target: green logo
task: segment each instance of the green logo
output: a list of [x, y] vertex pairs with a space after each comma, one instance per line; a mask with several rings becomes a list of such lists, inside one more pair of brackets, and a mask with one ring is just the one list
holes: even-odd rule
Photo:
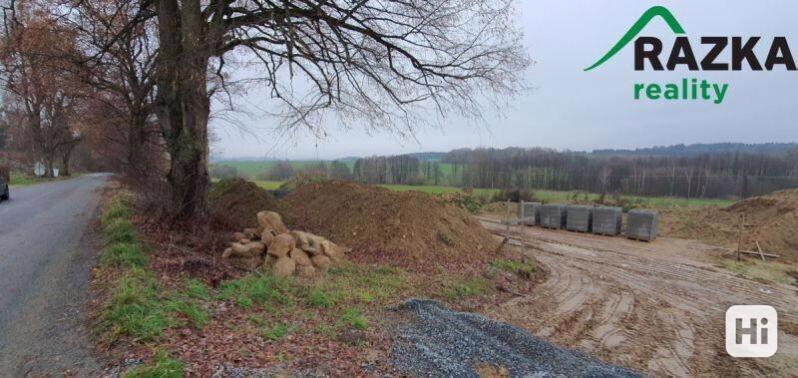
[[[634, 47], [634, 70], [638, 72], [646, 71], [648, 66], [652, 71], [720, 71], [735, 72], [742, 71], [746, 66], [752, 71], [770, 71], [782, 67], [787, 71], [798, 71], [798, 65], [785, 35], [773, 37], [766, 55], [758, 56], [756, 46], [763, 39], [759, 35], [745, 38], [741, 36], [703, 36], [688, 38], [684, 29], [669, 10], [662, 6], [654, 6], [647, 10], [606, 54], [583, 71], [590, 71], [604, 64], [631, 43]], [[653, 83], [637, 82], [631, 87], [634, 100], [660, 100], [667, 101], [684, 100], [711, 101], [716, 104], [722, 104], [730, 90], [730, 85], [726, 83], [716, 83], [700, 78], [691, 78], [685, 77], [678, 81], [666, 83]], [[662, 18], [675, 35], [674, 41], [669, 48], [659, 38], [650, 36], [639, 36], [644, 28], [656, 17]]]
[[662, 6], [654, 6], [646, 11], [620, 40], [600, 59], [595, 63], [583, 71], [589, 71], [601, 65], [610, 59], [620, 51], [628, 44], [637, 37], [642, 30], [656, 17], [661, 17], [675, 34], [680, 35], [685, 34], [685, 31], [680, 24], [669, 10]]

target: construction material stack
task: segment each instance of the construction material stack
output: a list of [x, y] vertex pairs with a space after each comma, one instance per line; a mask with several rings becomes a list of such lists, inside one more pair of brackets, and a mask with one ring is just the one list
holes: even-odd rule
[[598, 207], [593, 209], [592, 232], [595, 234], [611, 236], [616, 236], [621, 233], [622, 225], [622, 209], [618, 207]]
[[529, 226], [534, 226], [540, 224], [540, 208], [542, 204], [538, 202], [527, 202], [521, 201], [519, 208], [519, 212], [518, 217], [521, 221], [522, 224]]
[[567, 216], [565, 209], [565, 205], [559, 204], [549, 204], [540, 206], [539, 216], [540, 214], [540, 226], [551, 229], [559, 229], [564, 228], [566, 224]]
[[566, 206], [566, 229], [570, 231], [585, 232], [590, 232], [591, 228], [592, 214], [592, 206], [572, 205]]
[[656, 212], [644, 210], [633, 210], [628, 213], [626, 234], [629, 239], [644, 241], [652, 241], [656, 238], [658, 230], [658, 222], [659, 216]]

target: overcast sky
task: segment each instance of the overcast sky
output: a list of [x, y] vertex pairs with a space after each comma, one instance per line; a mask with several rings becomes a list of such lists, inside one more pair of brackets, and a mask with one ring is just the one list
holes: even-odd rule
[[[273, 129], [279, 121], [265, 114], [271, 105], [256, 88], [234, 99], [245, 112], [230, 115], [244, 127], [234, 127], [222, 120], [211, 121], [217, 140], [212, 146], [213, 158], [321, 159], [430, 151], [444, 151], [464, 147], [545, 147], [576, 150], [646, 147], [660, 145], [723, 142], [798, 142], [798, 72], [734, 72], [634, 72], [632, 45], [602, 66], [590, 72], [582, 71], [604, 54], [650, 6], [667, 5], [685, 29], [699, 58], [706, 49], [698, 43], [701, 36], [762, 36], [756, 51], [763, 61], [773, 36], [785, 36], [791, 41], [793, 56], [798, 55], [798, 29], [794, 18], [798, 13], [798, 2], [789, 0], [756, 2], [744, 0], [682, 1], [665, 2], [528, 0], [517, 1], [518, 21], [525, 34], [524, 42], [534, 63], [525, 75], [534, 89], [512, 101], [512, 109], [500, 115], [488, 110], [484, 124], [473, 125], [455, 116], [446, 119], [442, 128], [418, 130], [417, 140], [402, 140], [388, 134], [368, 135], [360, 129], [344, 130], [334, 124], [327, 127], [331, 135], [321, 141], [304, 132], [290, 138], [276, 138]], [[724, 101], [720, 106], [708, 101], [663, 101], [635, 100], [633, 94], [634, 83], [678, 83], [684, 77], [703, 79], [731, 85]], [[642, 34], [661, 37], [668, 53], [673, 35], [661, 20], [655, 20]], [[728, 62], [728, 53], [721, 56]]]

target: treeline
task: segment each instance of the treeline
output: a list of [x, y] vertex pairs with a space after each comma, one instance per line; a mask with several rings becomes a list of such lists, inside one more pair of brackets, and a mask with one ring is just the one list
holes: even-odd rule
[[321, 161], [305, 165], [299, 169], [295, 168], [293, 164], [289, 161], [280, 161], [271, 166], [268, 170], [257, 175], [258, 179], [270, 181], [282, 181], [287, 180], [297, 175], [323, 177], [331, 179], [348, 181], [352, 180], [352, 174], [349, 168], [345, 163], [338, 161], [327, 162]]
[[424, 180], [420, 175], [420, 160], [415, 157], [407, 155], [401, 155], [397, 156], [380, 156], [364, 158], [357, 160], [354, 165], [353, 172], [353, 177], [355, 181], [363, 183], [374, 184], [423, 184]]
[[698, 198], [745, 197], [765, 194], [777, 190], [798, 187], [798, 150], [792, 150], [788, 153], [778, 154], [728, 152], [690, 156], [600, 156], [577, 152], [561, 152], [545, 149], [508, 148], [504, 149], [460, 149], [451, 152], [442, 160], [461, 170], [459, 181], [462, 186], [493, 188], [525, 188], [563, 190], [581, 190], [600, 193], [620, 193], [625, 194]]
[[474, 149], [457, 149], [448, 153], [439, 161], [422, 161], [410, 155], [373, 157], [357, 160], [353, 174], [354, 181], [372, 184], [447, 185], [463, 187], [510, 189], [578, 190], [601, 193], [698, 198], [721, 198], [758, 196], [778, 190], [798, 187], [798, 148], [777, 153], [788, 144], [769, 144], [764, 147], [748, 146], [746, 150], [762, 150], [767, 152], [752, 153], [726, 150], [733, 144], [719, 144], [717, 150], [722, 152], [680, 156], [617, 156], [536, 148]]
[[706, 154], [735, 153], [760, 154], [784, 154], [796, 149], [798, 149], [798, 144], [794, 143], [761, 143], [757, 144], [735, 143], [712, 143], [708, 144], [696, 144], [686, 145], [682, 144], [667, 146], [658, 146], [647, 148], [640, 148], [632, 150], [626, 149], [610, 149], [594, 150], [591, 155], [618, 156], [632, 155], [641, 156], [696, 156]]
[[[779, 153], [774, 152], [787, 144], [768, 144], [764, 149], [749, 144], [747, 150], [764, 150], [768, 152], [752, 153], [726, 150], [731, 144], [719, 144], [717, 150], [721, 152], [679, 156], [657, 155], [610, 155], [581, 152], [559, 151], [541, 148], [457, 149], [443, 155], [440, 160], [423, 160], [417, 155], [375, 156], [356, 160], [351, 172], [348, 165], [339, 161], [304, 164], [300, 167], [287, 161], [277, 163], [257, 177], [265, 180], [284, 181], [298, 174], [311, 175], [370, 184], [435, 185], [481, 188], [512, 189], [578, 190], [599, 193], [696, 198], [731, 198], [757, 196], [780, 190], [798, 187], [798, 148]], [[215, 168], [215, 176], [236, 175], [234, 170]]]

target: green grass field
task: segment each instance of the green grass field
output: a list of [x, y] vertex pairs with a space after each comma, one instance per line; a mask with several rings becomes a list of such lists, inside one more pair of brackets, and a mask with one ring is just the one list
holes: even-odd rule
[[[713, 199], [696, 199], [660, 197], [622, 196], [622, 198], [634, 201], [643, 201], [645, 205], [657, 208], [674, 207], [696, 207], [717, 206], [722, 207], [729, 206], [735, 202], [731, 200]], [[534, 194], [537, 199], [546, 203], [551, 203], [560, 202], [567, 203], [572, 202], [575, 193], [580, 201], [595, 201], [599, 199], [600, 195], [581, 192], [571, 191], [533, 190]], [[393, 191], [407, 191], [412, 190], [430, 194], [441, 194], [461, 191], [461, 188], [442, 186], [435, 186], [387, 185], [379, 185]], [[254, 182], [264, 189], [273, 190], [278, 189], [283, 182], [255, 180]], [[497, 189], [473, 189], [477, 195], [491, 196], [499, 190]]]
[[[273, 166], [279, 162], [277, 161], [248, 161], [226, 160], [213, 163], [213, 165], [224, 166], [230, 166], [234, 167], [238, 170], [239, 174], [251, 179], [255, 179], [260, 174], [268, 171]], [[298, 171], [310, 165], [322, 162], [328, 163], [331, 161], [315, 160], [299, 160], [290, 162], [294, 170]], [[354, 162], [350, 161], [344, 162], [352, 169]]]
[[[695, 206], [693, 207], [716, 206], [726, 207], [734, 203], [732, 200], [714, 199], [695, 199], [664, 197], [648, 197], [624, 195], [620, 197], [632, 200], [642, 200], [654, 207]], [[599, 199], [600, 195], [596, 194], [572, 191], [532, 190], [537, 199], [546, 203], [557, 202], [571, 202], [575, 193], [579, 200], [595, 201]], [[438, 194], [461, 191], [461, 188], [440, 186], [421, 186], [399, 185], [380, 185], [392, 190], [399, 191], [413, 190], [433, 194]], [[498, 191], [498, 189], [474, 189], [475, 193], [482, 195], [492, 195]]]
[[284, 183], [281, 181], [273, 181], [255, 180], [251, 180], [255, 183], [262, 188], [268, 190], [277, 190]]

